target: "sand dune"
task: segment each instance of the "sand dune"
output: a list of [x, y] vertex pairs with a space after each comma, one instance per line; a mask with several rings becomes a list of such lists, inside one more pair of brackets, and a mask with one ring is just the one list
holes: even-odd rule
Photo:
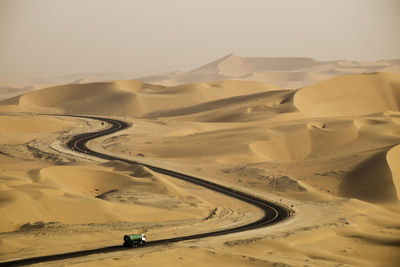
[[304, 87], [306, 85], [312, 84], [318, 81], [324, 80], [332, 77], [332, 73], [320, 73], [309, 71], [263, 71], [261, 72], [253, 72], [241, 77], [241, 79], [270, 83], [275, 84], [282, 87], [291, 89]]
[[[183, 74], [178, 74], [174, 77], [170, 75], [168, 79], [174, 79], [180, 83], [184, 83], [202, 81], [225, 80], [232, 79], [251, 80], [270, 83], [275, 84], [283, 84], [287, 85], [287, 81], [293, 80], [296, 75], [291, 73], [286, 76], [282, 76], [274, 75], [274, 73], [295, 71], [300, 69], [314, 67], [325, 63], [323, 62], [319, 62], [310, 58], [259, 58], [241, 57], [234, 54], [230, 54], [215, 61]], [[158, 83], [161, 81], [154, 78], [153, 76], [152, 82]], [[297, 75], [298, 79], [296, 80], [300, 81], [298, 73]]]
[[394, 185], [396, 190], [397, 198], [400, 199], [400, 171], [399, 164], [398, 164], [400, 160], [400, 146], [396, 146], [391, 149], [387, 154], [387, 160], [392, 176]]
[[185, 76], [192, 77], [196, 75], [204, 75], [204, 73], [208, 72], [208, 77], [210, 77], [210, 71], [223, 76], [230, 77], [240, 77], [249, 73], [249, 72], [268, 71], [274, 70], [275, 71], [294, 70], [296, 69], [319, 65], [320, 63], [310, 58], [247, 58], [238, 56], [234, 54], [230, 54], [225, 57], [194, 70], [191, 71], [185, 74]]
[[400, 75], [383, 73], [377, 73], [375, 74], [347, 75], [330, 79], [307, 87], [299, 90], [294, 97], [294, 103], [301, 112], [309, 116], [345, 116], [364, 115], [382, 112], [388, 110], [399, 110], [400, 96]]
[[52, 87], [33, 92], [20, 97], [19, 102], [20, 106], [36, 111], [43, 112], [68, 112], [84, 114], [119, 114], [134, 115], [142, 111], [141, 107], [142, 105], [137, 99], [137, 93], [142, 90], [146, 89], [151, 90], [163, 87], [158, 86], [143, 84], [137, 81], [118, 81], [120, 82], [87, 84], [77, 85], [68, 85]]
[[[140, 178], [132, 177], [122, 173], [112, 172], [102, 167], [94, 166], [90, 167], [54, 166], [40, 169], [38, 173], [32, 173], [30, 178], [34, 181], [24, 183], [17, 186], [9, 183], [3, 185], [3, 189], [0, 193], [2, 201], [1, 209], [3, 215], [0, 227], [1, 231], [8, 231], [17, 230], [26, 223], [33, 222], [55, 222], [67, 224], [108, 223], [113, 222], [132, 221], [136, 223], [152, 221], [167, 221], [173, 218], [189, 219], [200, 218], [206, 215], [193, 213], [183, 206], [179, 211], [166, 212], [168, 201], [179, 205], [179, 201], [171, 199], [168, 195], [185, 198], [185, 192], [159, 177], [150, 176]], [[142, 201], [135, 202], [135, 196], [146, 200], [146, 195], [152, 195], [151, 202]], [[160, 201], [157, 202], [157, 195]]]
[[357, 139], [359, 134], [358, 127], [354, 125], [352, 121], [337, 121], [324, 123], [318, 122], [314, 122], [306, 124], [295, 124], [288, 126], [283, 126], [270, 128], [270, 140], [253, 143], [250, 146], [255, 153], [267, 155], [272, 160], [288, 162], [293, 161], [297, 161], [307, 158], [313, 151], [324, 150], [328, 150], [331, 148], [351, 143]]
[[242, 57], [235, 54], [230, 54], [224, 57], [188, 72], [179, 72], [135, 78], [142, 81], [170, 86], [185, 83], [189, 83], [220, 80], [248, 80], [267, 83], [274, 84], [287, 89], [294, 89], [310, 85], [323, 80], [334, 77], [349, 74], [384, 72], [400, 74], [400, 72], [398, 60], [391, 60], [371, 62], [363, 62], [339, 60], [337, 61], [319, 61], [309, 58], [294, 58]]
[[[142, 83], [134, 80], [127, 80], [125, 81], [117, 81], [109, 83], [96, 83], [73, 85], [68, 85], [52, 87], [29, 93], [19, 97], [18, 104], [20, 108], [36, 112], [72, 113], [85, 114], [110, 115], [115, 115], [137, 117], [149, 113], [154, 113], [155, 111], [173, 108], [181, 108], [204, 102], [216, 100], [224, 98], [228, 95], [233, 97], [253, 93], [263, 92], [267, 90], [275, 90], [279, 89], [278, 87], [261, 83], [238, 81], [221, 81], [209, 83], [198, 83], [181, 86], [171, 87], [166, 87]], [[17, 104], [17, 98], [12, 102], [0, 101], [0, 105]]]
[[[354, 167], [354, 169], [347, 173], [341, 185], [341, 190], [343, 195], [370, 202], [384, 202], [397, 201], [396, 189], [393, 182], [395, 181], [390, 170], [386, 160], [386, 150], [373, 155]], [[360, 184], [364, 184], [361, 187]]]
[[0, 83], [0, 100], [6, 99], [19, 95], [26, 93], [34, 89], [35, 88], [29, 87], [20, 87], [15, 85], [3, 83]]
[[[280, 103], [284, 103], [285, 100], [290, 97], [291, 93], [290, 91], [280, 90], [278, 91], [269, 91], [258, 93], [228, 97], [218, 100], [210, 101], [184, 108], [177, 108], [166, 110], [162, 110], [147, 114], [146, 117], [177, 117], [182, 116], [184, 120], [189, 119], [195, 121], [207, 121], [222, 122], [235, 121], [254, 120], [261, 116], [270, 116], [273, 114], [289, 112], [292, 106], [284, 105], [280, 106]], [[215, 110], [221, 111], [216, 114]]]

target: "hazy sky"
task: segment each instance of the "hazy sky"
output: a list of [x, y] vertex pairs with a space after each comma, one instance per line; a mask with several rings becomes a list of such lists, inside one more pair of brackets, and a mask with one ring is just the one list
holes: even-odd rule
[[72, 73], [113, 71], [118, 72], [139, 72], [185, 70], [204, 64], [233, 52], [241, 56], [277, 57], [282, 56], [300, 56], [311, 57], [322, 60], [343, 59], [371, 61], [383, 59], [400, 58], [400, 0], [219, 0], [33, 0], [0, 0], [0, 79], [12, 75], [43, 74], [56, 75]]

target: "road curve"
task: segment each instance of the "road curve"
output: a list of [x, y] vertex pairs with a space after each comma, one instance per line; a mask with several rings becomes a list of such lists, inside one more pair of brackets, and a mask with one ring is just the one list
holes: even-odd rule
[[[74, 136], [67, 142], [67, 146], [73, 150], [107, 160], [118, 160], [132, 165], [139, 164], [146, 167], [155, 172], [167, 175], [223, 194], [246, 202], [263, 210], [265, 215], [260, 219], [251, 223], [244, 225], [227, 229], [202, 233], [186, 236], [150, 241], [146, 242], [146, 246], [151, 246], [170, 243], [213, 236], [226, 235], [226, 234], [261, 228], [282, 221], [290, 216], [290, 210], [273, 202], [268, 201], [246, 193], [202, 179], [185, 174], [146, 164], [97, 152], [87, 147], [87, 142], [93, 139], [120, 131], [131, 126], [126, 122], [114, 119], [86, 116], [81, 116], [75, 115], [72, 117], [88, 118], [105, 122], [111, 125], [109, 128], [96, 132], [85, 133]], [[119, 251], [127, 249], [121, 245], [88, 250], [65, 253], [60, 254], [36, 257], [4, 262], [0, 263], [0, 266], [18, 266], [59, 260], [84, 256], [101, 253], [106, 253]]]

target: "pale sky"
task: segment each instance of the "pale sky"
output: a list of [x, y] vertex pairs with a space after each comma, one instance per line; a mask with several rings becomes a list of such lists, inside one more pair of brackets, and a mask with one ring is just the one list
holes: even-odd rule
[[222, 57], [232, 52], [241, 56], [272, 57], [310, 57], [321, 60], [344, 59], [366, 61], [400, 58], [400, 0], [134, 0], [0, 0], [0, 79], [12, 75], [28, 75], [35, 74], [57, 75], [88, 72], [161, 72], [179, 70], [186, 71]]

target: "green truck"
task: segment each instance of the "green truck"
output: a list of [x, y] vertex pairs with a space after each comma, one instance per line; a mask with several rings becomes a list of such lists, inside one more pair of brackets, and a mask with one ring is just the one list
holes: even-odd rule
[[124, 235], [124, 241], [123, 246], [126, 247], [136, 247], [140, 245], [144, 245], [146, 242], [146, 235], [144, 234], [127, 234], [129, 235]]

